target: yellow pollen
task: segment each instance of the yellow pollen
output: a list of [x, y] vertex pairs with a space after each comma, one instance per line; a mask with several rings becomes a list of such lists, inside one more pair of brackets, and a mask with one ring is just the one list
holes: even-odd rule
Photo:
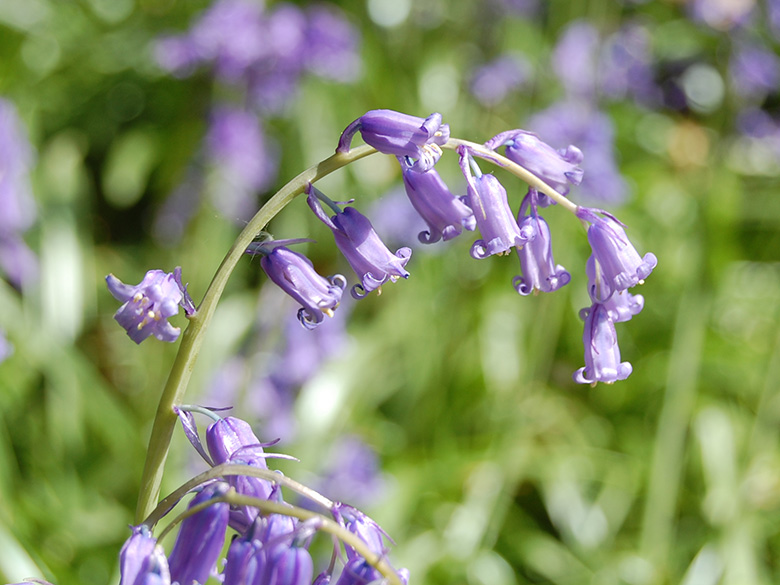
[[137, 302], [136, 303], [142, 300], [143, 298], [143, 294], [139, 292], [135, 294], [133, 298], [133, 302]]
[[642, 279], [638, 281], [639, 286], [640, 285], [643, 285], [645, 283], [644, 279]]
[[376, 287], [377, 296], [380, 296], [382, 293], [382, 288], [381, 286], [377, 288]]
[[322, 309], [322, 312], [327, 315], [327, 316], [332, 318], [334, 315], [334, 314], [333, 310], [329, 308], [324, 308], [326, 309]]

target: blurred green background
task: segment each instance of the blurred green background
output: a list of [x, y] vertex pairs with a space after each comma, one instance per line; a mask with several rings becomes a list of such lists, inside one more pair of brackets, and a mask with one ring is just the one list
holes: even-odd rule
[[[780, 582], [780, 383], [780, 206], [777, 202], [780, 153], [768, 140], [739, 133], [739, 114], [751, 107], [772, 116], [780, 103], [776, 89], [747, 98], [731, 83], [730, 60], [742, 37], [777, 52], [763, 4], [734, 3], [734, 11], [753, 9], [748, 24], [692, 18], [696, 7], [679, 2], [479, 2], [347, 0], [336, 3], [360, 35], [361, 76], [344, 83], [305, 72], [283, 111], [261, 115], [264, 132], [278, 147], [278, 178], [258, 195], [261, 202], [294, 175], [332, 153], [343, 127], [369, 109], [390, 108], [420, 116], [440, 111], [455, 137], [481, 142], [506, 129], [525, 128], [533, 116], [567, 97], [569, 89], [551, 64], [556, 46], [572, 22], [587, 22], [605, 39], [628, 23], [641, 25], [648, 39], [648, 67], [659, 95], [645, 103], [629, 94], [589, 102], [614, 124], [614, 154], [627, 188], [623, 203], [584, 200], [617, 213], [640, 252], [654, 251], [660, 264], [641, 289], [646, 308], [630, 322], [617, 325], [622, 354], [635, 370], [627, 381], [592, 388], [575, 385], [570, 374], [583, 365], [581, 308], [588, 303], [584, 265], [590, 250], [581, 225], [560, 208], [543, 211], [553, 233], [556, 260], [572, 273], [572, 283], [555, 293], [521, 298], [509, 284], [520, 268], [515, 255], [478, 261], [467, 254], [475, 235], [466, 233], [450, 243], [414, 247], [409, 278], [350, 306], [346, 340], [297, 391], [295, 430], [278, 447], [302, 462], [278, 464], [289, 476], [314, 482], [341, 435], [359, 436], [382, 463], [382, 488], [365, 508], [397, 542], [390, 559], [410, 569], [413, 583], [493, 585], [525, 584], [765, 584]], [[15, 105], [36, 153], [31, 177], [38, 214], [24, 238], [39, 258], [39, 279], [20, 289], [0, 280], [0, 326], [15, 350], [0, 366], [0, 574], [5, 583], [36, 575], [60, 583], [118, 583], [117, 556], [132, 519], [153, 412], [177, 348], [151, 339], [136, 347], [111, 318], [118, 305], [104, 287], [106, 273], [136, 284], [148, 269], [181, 267], [196, 303], [241, 226], [211, 203], [223, 187], [203, 159], [203, 141], [215, 103], [245, 104], [246, 95], [203, 65], [187, 76], [169, 74], [154, 60], [154, 42], [163, 35], [184, 34], [210, 5], [204, 0], [1, 0], [0, 5], [0, 96]], [[282, 336], [277, 300], [270, 303], [258, 263], [246, 259], [235, 273], [213, 323], [188, 396], [191, 402], [236, 406], [235, 414], [256, 423], [248, 394], [222, 397], [213, 373], [239, 353], [260, 376]], [[336, 201], [354, 198], [362, 211], [402, 184], [393, 160], [373, 156], [322, 182], [321, 188]], [[312, 237], [319, 241], [302, 247], [323, 274], [349, 271], [326, 230], [297, 199], [270, 226], [276, 238]], [[476, 68], [504, 54], [522, 55], [527, 67], [522, 80], [487, 105], [469, 90]], [[192, 215], [180, 238], [161, 240], [154, 224], [170, 195], [179, 192]], [[198, 469], [184, 436], [176, 432], [163, 491], [172, 490]], [[464, 190], [453, 153], [445, 153], [439, 170], [456, 193]], [[516, 179], [497, 171], [516, 209], [526, 188]]]

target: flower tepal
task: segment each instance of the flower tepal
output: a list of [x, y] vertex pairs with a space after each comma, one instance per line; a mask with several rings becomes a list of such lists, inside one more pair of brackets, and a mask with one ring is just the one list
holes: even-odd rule
[[261, 266], [271, 280], [303, 306], [298, 313], [298, 318], [304, 327], [311, 330], [322, 322], [325, 314], [332, 316], [333, 312], [339, 305], [343, 291], [346, 286], [346, 279], [338, 274], [327, 279], [316, 272], [311, 261], [304, 256], [287, 248], [285, 245], [309, 240], [278, 240], [267, 242], [254, 242], [247, 248], [246, 253], [256, 255], [262, 255]]
[[133, 534], [125, 543], [120, 553], [120, 566], [121, 574], [120, 585], [170, 585], [171, 581], [168, 564], [163, 548], [157, 542], [145, 525], [133, 527]]
[[336, 152], [345, 152], [349, 151], [353, 136], [359, 131], [364, 141], [381, 153], [410, 158], [415, 161], [410, 167], [415, 171], [424, 172], [431, 169], [441, 157], [442, 151], [440, 146], [446, 143], [449, 138], [449, 126], [442, 123], [442, 116], [438, 113], [433, 113], [425, 119], [390, 110], [371, 110], [351, 123], [342, 133]]
[[[115, 320], [126, 330], [129, 337], [138, 344], [151, 335], [163, 341], [172, 342], [177, 340], [181, 329], [172, 325], [166, 320], [178, 313], [180, 304], [185, 300], [186, 294], [180, 285], [180, 275], [177, 281], [177, 272], [167, 273], [161, 270], [149, 270], [139, 285], [130, 285], [123, 283], [112, 274], [107, 275], [106, 280], [109, 291], [116, 299], [124, 303], [114, 315]], [[190, 306], [191, 301], [186, 296]]]

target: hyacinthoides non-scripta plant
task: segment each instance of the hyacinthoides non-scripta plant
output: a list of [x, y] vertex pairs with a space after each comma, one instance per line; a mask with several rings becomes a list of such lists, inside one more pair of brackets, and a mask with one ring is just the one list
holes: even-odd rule
[[[166, 321], [183, 307], [189, 322], [158, 407], [147, 454], [134, 529], [121, 554], [122, 585], [146, 583], [201, 583], [218, 572], [218, 560], [229, 528], [235, 531], [220, 577], [226, 585], [242, 583], [327, 583], [341, 564], [338, 585], [366, 583], [382, 579], [396, 584], [409, 581], [406, 571], [393, 569], [386, 559], [386, 536], [378, 525], [362, 513], [268, 469], [266, 459], [271, 456], [244, 420], [221, 416], [212, 409], [183, 405], [185, 392], [204, 335], [229, 276], [244, 253], [261, 257], [260, 265], [270, 279], [302, 305], [297, 315], [304, 328], [315, 328], [337, 309], [348, 280], [343, 276], [321, 277], [307, 258], [289, 247], [306, 239], [275, 240], [263, 232], [270, 220], [299, 194], [305, 193], [312, 212], [333, 231], [335, 243], [359, 278], [350, 293], [360, 299], [390, 281], [408, 277], [409, 247], [392, 252], [384, 245], [368, 219], [348, 203], [336, 203], [314, 186], [322, 177], [376, 152], [397, 157], [409, 200], [430, 228], [418, 236], [424, 244], [455, 238], [465, 230], [479, 230], [480, 236], [470, 248], [475, 259], [517, 251], [522, 272], [512, 282], [519, 295], [554, 291], [570, 282], [570, 274], [553, 260], [550, 229], [539, 210], [557, 204], [573, 214], [585, 226], [592, 251], [585, 270], [591, 306], [583, 309], [585, 365], [572, 375], [576, 383], [611, 383], [629, 376], [633, 367], [620, 359], [615, 323], [629, 320], [643, 309], [644, 299], [627, 291], [647, 278], [657, 263], [654, 254], [640, 255], [628, 239], [623, 224], [607, 211], [579, 206], [567, 198], [570, 187], [581, 182], [583, 153], [574, 146], [556, 151], [532, 133], [521, 130], [502, 132], [482, 145], [451, 137], [439, 113], [423, 119], [389, 110], [373, 110], [352, 122], [341, 135], [335, 154], [299, 174], [268, 200], [241, 232], [221, 264], [197, 308], [184, 286], [180, 267], [172, 273], [152, 269], [137, 286], [126, 285], [111, 274], [106, 279], [111, 294], [124, 303], [114, 316], [137, 344], [152, 335], [163, 341], [174, 342], [182, 332]], [[158, 502], [164, 465], [176, 420], [181, 420], [188, 439], [212, 468]], [[167, 557], [153, 535], [154, 526], [187, 492], [198, 491], [186, 510], [163, 531], [162, 537], [175, 525], [182, 524], [172, 551]], [[499, 178], [481, 171], [477, 159], [496, 165], [524, 180], [530, 186], [515, 216]], [[454, 196], [434, 168], [445, 150], [455, 150], [468, 187], [464, 197]], [[336, 543], [328, 568], [315, 577], [308, 545], [317, 532], [326, 532], [343, 545], [345, 559]], [[295, 492], [314, 505], [303, 509], [284, 502], [282, 488]], [[212, 418], [204, 448], [193, 414], [202, 413]], [[352, 148], [352, 140], [358, 132], [366, 144]]]

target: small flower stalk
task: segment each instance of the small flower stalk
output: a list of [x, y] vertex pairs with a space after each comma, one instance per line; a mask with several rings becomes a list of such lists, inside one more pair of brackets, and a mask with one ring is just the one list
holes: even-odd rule
[[[310, 183], [306, 189], [308, 205], [319, 219], [333, 231], [336, 245], [360, 279], [360, 283], [352, 287], [352, 296], [358, 299], [362, 298], [388, 281], [394, 282], [400, 278], [408, 279], [409, 273], [404, 269], [411, 256], [411, 249], [407, 247], [400, 248], [393, 254], [381, 240], [368, 219], [352, 207], [346, 207], [342, 210]], [[329, 218], [322, 207], [323, 201], [336, 213]]]

